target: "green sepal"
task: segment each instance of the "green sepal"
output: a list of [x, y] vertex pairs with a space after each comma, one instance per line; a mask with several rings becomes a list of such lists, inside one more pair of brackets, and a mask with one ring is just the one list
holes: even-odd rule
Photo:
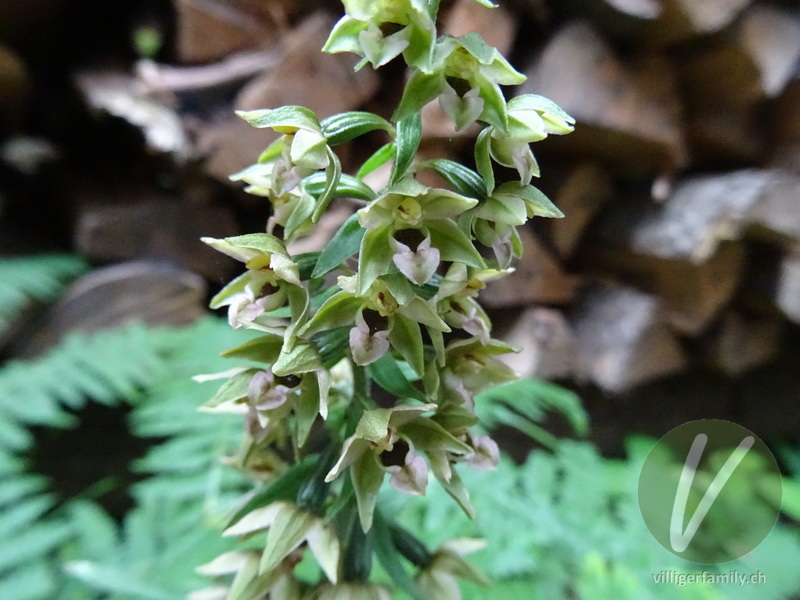
[[416, 112], [399, 121], [397, 125], [396, 150], [396, 155], [389, 183], [393, 184], [402, 178], [412, 163], [418, 150], [422, 135], [421, 112]]
[[338, 145], [375, 130], [383, 130], [394, 136], [395, 131], [391, 124], [380, 116], [369, 112], [357, 111], [352, 111], [331, 116], [325, 119], [320, 123], [322, 131], [328, 140], [330, 146]]
[[226, 305], [226, 301], [238, 294], [243, 292], [252, 277], [249, 272], [244, 272], [231, 281], [210, 300], [209, 307], [212, 309], [217, 309]]
[[266, 334], [248, 341], [236, 347], [226, 350], [220, 354], [224, 357], [251, 360], [268, 364], [274, 363], [277, 359], [281, 351], [283, 344], [283, 337], [275, 334]]
[[467, 455], [474, 451], [472, 448], [452, 435], [434, 420], [422, 418], [423, 419], [417, 419], [405, 425], [403, 431], [413, 442], [416, 448], [423, 451], [432, 450], [443, 450], [453, 454]]
[[285, 346], [278, 359], [272, 367], [272, 372], [277, 376], [295, 375], [312, 372], [322, 368], [322, 362], [318, 352], [311, 343], [304, 340], [297, 340], [291, 350], [286, 350]]
[[294, 411], [296, 419], [295, 448], [301, 448], [305, 445], [314, 422], [320, 413], [321, 403], [320, 387], [317, 379], [309, 374], [305, 377], [298, 396], [294, 405]]
[[280, 571], [274, 570], [264, 573], [258, 575], [258, 560], [256, 559], [253, 566], [248, 565], [245, 569], [239, 571], [232, 582], [231, 587], [225, 600], [248, 600], [263, 597], [269, 590], [281, 575]]
[[287, 502], [277, 513], [272, 524], [268, 530], [266, 546], [262, 556], [259, 569], [260, 573], [266, 573], [274, 569], [290, 553], [301, 544], [315, 523], [315, 518], [311, 514], [299, 510]]
[[442, 89], [444, 80], [440, 73], [429, 74], [416, 69], [409, 78], [398, 106], [392, 117], [392, 121], [400, 123], [420, 113], [423, 107], [437, 98]]
[[383, 276], [381, 280], [398, 303], [402, 306], [408, 304], [416, 295], [411, 283], [404, 275], [398, 272], [394, 272]]
[[283, 352], [287, 352], [292, 350], [294, 346], [296, 332], [298, 328], [304, 325], [309, 309], [310, 303], [310, 299], [306, 288], [292, 285], [286, 286], [288, 299], [291, 312], [291, 321], [286, 328], [284, 335], [284, 343]]
[[357, 438], [365, 440], [374, 444], [380, 443], [386, 437], [392, 413], [391, 409], [385, 408], [376, 408], [378, 409], [365, 410], [362, 414], [356, 427], [354, 434]]
[[544, 120], [548, 122], [555, 128], [566, 133], [570, 128], [564, 125], [574, 125], [576, 120], [553, 101], [543, 96], [532, 94], [522, 94], [511, 99], [508, 104], [508, 110], [536, 110]]
[[388, 240], [392, 232], [392, 224], [381, 227], [367, 230], [362, 240], [359, 255], [359, 268], [357, 276], [357, 292], [359, 296], [365, 295], [374, 281], [383, 274], [387, 273], [392, 262], [393, 252]]
[[440, 329], [429, 327], [428, 332], [434, 351], [436, 359], [436, 364], [443, 368], [446, 362], [444, 338], [443, 333]]
[[257, 368], [249, 368], [236, 373], [223, 383], [214, 396], [203, 404], [200, 410], [206, 410], [213, 409], [223, 404], [243, 401], [247, 399], [249, 383], [255, 373], [259, 371]]
[[341, 327], [354, 324], [355, 315], [364, 304], [363, 300], [346, 291], [340, 291], [329, 298], [303, 328], [299, 330], [300, 335], [313, 334], [317, 332]]
[[319, 131], [302, 128], [298, 130], [292, 138], [289, 155], [290, 159], [293, 163], [307, 168], [320, 169], [328, 165], [331, 152], [326, 139]]
[[447, 159], [434, 159], [423, 162], [417, 165], [416, 170], [423, 168], [427, 168], [433, 170], [449, 183], [459, 194], [480, 200], [486, 197], [486, 184], [478, 173], [454, 161]]
[[315, 114], [307, 108], [300, 106], [284, 106], [276, 109], [264, 109], [249, 111], [236, 111], [237, 115], [245, 120], [251, 125], [258, 128], [272, 128], [283, 133], [291, 133], [298, 129], [321, 132], [320, 124]]
[[[251, 250], [263, 254], [276, 254], [289, 256], [282, 241], [274, 235], [266, 233], [251, 233], [238, 236], [228, 237], [221, 240], [224, 244], [219, 243], [215, 244], [208, 244], [217, 249], [225, 253], [225, 245], [230, 246], [229, 251], [235, 252], [235, 249], [242, 249]], [[232, 254], [229, 255], [236, 257]]]
[[388, 339], [390, 343], [403, 357], [412, 368], [418, 376], [422, 377], [424, 370], [424, 364], [423, 345], [420, 328], [418, 323], [398, 313], [393, 316], [393, 324]]
[[341, 177], [342, 171], [341, 163], [335, 153], [327, 145], [325, 146], [329, 160], [328, 165], [326, 168], [326, 186], [322, 193], [318, 199], [313, 213], [311, 219], [313, 223], [317, 222], [334, 196]]
[[483, 76], [497, 84], [506, 85], [518, 85], [526, 81], [526, 76], [514, 69], [498, 50], [486, 43], [478, 32], [471, 32], [453, 39], [475, 58], [481, 65], [480, 71]]
[[478, 82], [478, 87], [480, 91], [480, 96], [484, 101], [484, 107], [478, 119], [498, 128], [503, 132], [506, 132], [508, 128], [508, 117], [506, 103], [505, 99], [498, 85], [483, 78]]
[[418, 323], [425, 325], [429, 328], [438, 330], [444, 332], [450, 332], [450, 328], [442, 319], [431, 305], [420, 298], [415, 296], [411, 300], [401, 307], [400, 312], [402, 315]]
[[[259, 156], [256, 164], [261, 166], [272, 161], [282, 155], [285, 145], [286, 137], [283, 135], [270, 144]], [[234, 177], [238, 177], [242, 172], [230, 176], [230, 178], [235, 181]]]
[[523, 199], [526, 205], [528, 217], [538, 216], [552, 218], [563, 218], [564, 214], [553, 203], [546, 195], [537, 188], [529, 184], [523, 184], [517, 181], [511, 181], [502, 185], [495, 190], [493, 196], [511, 196], [516, 195]]
[[453, 221], [438, 220], [428, 222], [427, 226], [431, 237], [432, 246], [439, 249], [442, 260], [447, 261], [464, 263], [468, 266], [480, 269], [486, 269], [485, 263], [469, 238]]
[[486, 193], [490, 194], [495, 187], [495, 179], [491, 159], [490, 147], [491, 145], [491, 128], [485, 128], [479, 134], [476, 140], [474, 150], [474, 157], [477, 170], [480, 175], [483, 179], [486, 187]]
[[391, 142], [386, 144], [373, 153], [362, 165], [356, 174], [357, 179], [362, 179], [388, 162], [396, 155], [397, 149], [397, 145], [393, 142]]
[[354, 19], [348, 16], [344, 16], [335, 24], [329, 36], [322, 49], [323, 52], [330, 53], [350, 52], [360, 54], [361, 52], [361, 46], [357, 35], [368, 27], [368, 23]]
[[[367, 201], [371, 201], [377, 196], [371, 188], [355, 177], [342, 173], [333, 194], [333, 198], [353, 198]], [[318, 197], [322, 195], [326, 188], [327, 184], [327, 173], [318, 172], [309, 176], [303, 180], [303, 184], [306, 190], [314, 196]]]
[[284, 227], [284, 239], [290, 240], [299, 229], [308, 223], [309, 218], [314, 214], [314, 209], [315, 203], [313, 198], [302, 186], [300, 189], [302, 195], [295, 204], [295, 207], [288, 218]]
[[345, 221], [324, 249], [317, 260], [312, 277], [321, 277], [336, 268], [349, 258], [358, 252], [366, 230], [361, 227], [358, 218], [358, 214], [354, 213]]
[[498, 194], [497, 192], [489, 197], [477, 208], [476, 215], [478, 218], [516, 226], [525, 224], [527, 220], [527, 208], [525, 202], [517, 195], [507, 194], [509, 195]]
[[375, 453], [367, 451], [350, 466], [351, 480], [355, 491], [358, 507], [359, 518], [362, 530], [367, 533], [371, 528], [378, 494], [384, 478], [384, 471], [378, 463], [378, 459]]
[[388, 353], [376, 361], [367, 366], [371, 379], [383, 389], [400, 398], [412, 398], [423, 402], [427, 400], [421, 391], [414, 387], [404, 374], [393, 357]]
[[433, 72], [434, 68], [432, 63], [435, 38], [435, 26], [432, 22], [429, 27], [420, 27], [410, 26], [409, 44], [403, 52], [403, 57], [409, 67], [418, 69], [424, 72], [429, 73]]
[[442, 486], [447, 492], [457, 503], [461, 507], [464, 512], [470, 519], [474, 519], [475, 515], [475, 510], [471, 502], [468, 491], [454, 468], [449, 482], [440, 479], [439, 481]]

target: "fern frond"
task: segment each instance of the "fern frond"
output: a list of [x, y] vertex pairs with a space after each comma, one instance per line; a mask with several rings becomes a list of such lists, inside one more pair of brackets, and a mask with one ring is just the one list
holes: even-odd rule
[[[92, 334], [72, 334], [45, 355], [33, 361], [10, 361], [0, 372], [0, 562], [0, 589], [16, 590], [1, 597], [43, 600], [54, 597], [54, 589], [63, 600], [101, 598], [178, 598], [204, 583], [192, 570], [226, 549], [230, 541], [220, 538], [218, 525], [242, 489], [242, 481], [234, 471], [223, 466], [218, 458], [236, 448], [241, 434], [241, 419], [224, 420], [196, 411], [204, 398], [211, 394], [214, 383], [197, 384], [190, 378], [197, 373], [219, 371], [229, 366], [227, 361], [213, 354], [241, 341], [241, 337], [220, 320], [208, 318], [186, 328], [150, 328], [140, 325]], [[138, 503], [121, 528], [98, 507], [85, 501], [73, 501], [58, 507], [41, 478], [25, 471], [21, 456], [33, 443], [28, 426], [67, 427], [76, 423], [75, 413], [90, 402], [131, 407], [131, 434], [163, 440], [135, 466], [149, 476], [131, 491]], [[59, 562], [70, 562], [73, 578], [66, 579]]]
[[59, 254], [47, 254], [38, 256], [0, 259], [0, 334], [4, 333], [12, 324], [21, 311], [33, 300], [48, 302], [55, 299], [59, 296], [66, 284], [88, 269], [87, 263], [78, 256]]

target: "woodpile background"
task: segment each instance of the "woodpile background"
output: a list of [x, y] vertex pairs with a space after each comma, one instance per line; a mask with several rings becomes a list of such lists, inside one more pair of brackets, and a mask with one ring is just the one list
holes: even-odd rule
[[[554, 380], [579, 391], [593, 417], [593, 436], [605, 451], [617, 452], [627, 431], [657, 434], [692, 418], [729, 418], [772, 440], [798, 439], [800, 414], [800, 2], [732, 0], [516, 0], [490, 12], [471, 0], [444, 1], [442, 31], [456, 35], [477, 29], [529, 77], [519, 91], [550, 96], [578, 120], [576, 133], [535, 145], [542, 169], [541, 187], [567, 215], [564, 220], [536, 222], [524, 232], [525, 256], [512, 277], [492, 285], [483, 296], [500, 335], [526, 349], [511, 360], [522, 374]], [[4, 356], [33, 356], [70, 329], [97, 327], [136, 317], [153, 322], [186, 322], [203, 313], [208, 294], [235, 273], [236, 267], [199, 243], [200, 235], [223, 236], [263, 229], [269, 212], [264, 200], [244, 194], [227, 176], [252, 163], [271, 139], [234, 116], [233, 111], [302, 103], [324, 116], [361, 107], [389, 117], [405, 74], [398, 65], [354, 73], [352, 56], [318, 53], [340, 9], [339, 2], [315, 0], [31, 1], [0, 4], [0, 256], [59, 250], [78, 252], [97, 266], [54, 307], [32, 316], [24, 332], [1, 340]], [[426, 155], [470, 160], [472, 131], [455, 134], [436, 105], [424, 112]], [[318, 248], [353, 208], [344, 202], [297, 251]], [[375, 148], [365, 147], [344, 158], [346, 170]]]

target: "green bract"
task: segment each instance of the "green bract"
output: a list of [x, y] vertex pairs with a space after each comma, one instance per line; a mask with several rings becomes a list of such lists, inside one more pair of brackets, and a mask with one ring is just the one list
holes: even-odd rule
[[[475, 513], [458, 469], [492, 470], [499, 461], [499, 446], [479, 428], [475, 396], [517, 376], [500, 358], [515, 349], [491, 337], [491, 321], [479, 302], [479, 294], [490, 281], [506, 276], [523, 251], [519, 230], [530, 218], [564, 216], [530, 181], [539, 171], [529, 145], [552, 134], [568, 134], [575, 122], [549, 99], [527, 94], [506, 101], [500, 86], [520, 84], [525, 78], [477, 34], [436, 37], [437, 0], [344, 0], [346, 15], [336, 24], [324, 48], [328, 52], [354, 52], [376, 68], [401, 55], [412, 71], [391, 121], [365, 111], [352, 111], [320, 119], [307, 108], [292, 106], [239, 113], [250, 124], [279, 134], [253, 165], [230, 177], [272, 205], [266, 232], [202, 241], [245, 264], [245, 271], [213, 296], [212, 308], [227, 307], [231, 327], [257, 330], [260, 336], [224, 353], [246, 364], [213, 377], [225, 380], [217, 394], [202, 407], [205, 411], [243, 414], [244, 443], [230, 463], [261, 485], [231, 515], [226, 535], [264, 538], [259, 547], [228, 553], [202, 568], [207, 575], [234, 577], [216, 597], [241, 600], [269, 597], [306, 600], [392, 597], [388, 591], [369, 582], [373, 555], [381, 561], [393, 584], [415, 599], [460, 599], [456, 578], [484, 584], [484, 578], [462, 557], [475, 543], [447, 543], [432, 552], [408, 532], [400, 533], [379, 501], [384, 482], [401, 493], [422, 495], [435, 480], [470, 517]], [[422, 107], [436, 99], [460, 131], [478, 122], [474, 169], [446, 157], [416, 160], [423, 137]], [[320, 251], [293, 256], [286, 246], [311, 231], [331, 201], [341, 198], [360, 203]], [[337, 152], [345, 144], [359, 144], [357, 155], [368, 157], [351, 173], [344, 173]], [[520, 181], [496, 182], [493, 163], [517, 169]], [[320, 567], [316, 575], [299, 575], [294, 566], [308, 553]], [[383, 187], [364, 180], [391, 160]], [[422, 176], [439, 176], [439, 184], [425, 185]], [[400, 555], [417, 571], [409, 576]]]

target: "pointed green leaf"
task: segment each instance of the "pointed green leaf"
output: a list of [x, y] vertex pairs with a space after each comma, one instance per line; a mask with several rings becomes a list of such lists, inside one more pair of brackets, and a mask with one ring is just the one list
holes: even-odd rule
[[354, 212], [342, 225], [322, 252], [312, 273], [312, 277], [321, 277], [336, 268], [346, 260], [358, 252], [366, 230], [361, 227], [358, 218], [358, 214]]
[[387, 353], [377, 361], [368, 365], [368, 370], [371, 378], [380, 386], [385, 390], [393, 394], [399, 398], [413, 398], [421, 401], [425, 401], [425, 397], [423, 393], [416, 389], [405, 376], [395, 360], [391, 355]]
[[432, 169], [452, 185], [457, 192], [465, 196], [478, 199], [483, 199], [486, 195], [486, 184], [478, 173], [454, 161], [446, 159], [432, 159], [419, 164], [416, 169], [425, 168]]
[[[343, 173], [340, 177], [339, 181], [333, 194], [334, 198], [353, 198], [368, 201], [374, 200], [376, 196], [375, 192], [358, 178]], [[326, 188], [327, 182], [327, 174], [318, 172], [311, 175], [303, 180], [303, 185], [308, 192], [314, 196], [320, 197]]]
[[403, 177], [415, 158], [421, 139], [422, 133], [421, 112], [415, 112], [397, 123], [397, 136], [396, 140], [397, 152], [390, 179], [391, 183], [395, 183]]
[[403, 566], [400, 560], [400, 554], [394, 544], [389, 524], [380, 511], [375, 511], [374, 516], [374, 522], [373, 537], [375, 545], [375, 553], [386, 571], [397, 586], [416, 600], [429, 600], [418, 587]]
[[324, 119], [321, 123], [322, 132], [327, 137], [329, 145], [334, 146], [349, 141], [366, 133], [380, 129], [394, 135], [394, 129], [390, 123], [381, 117], [369, 112], [353, 111], [339, 114]]
[[385, 164], [395, 156], [397, 149], [395, 142], [391, 142], [386, 144], [373, 153], [361, 166], [356, 175], [357, 179], [362, 179], [376, 170]]

